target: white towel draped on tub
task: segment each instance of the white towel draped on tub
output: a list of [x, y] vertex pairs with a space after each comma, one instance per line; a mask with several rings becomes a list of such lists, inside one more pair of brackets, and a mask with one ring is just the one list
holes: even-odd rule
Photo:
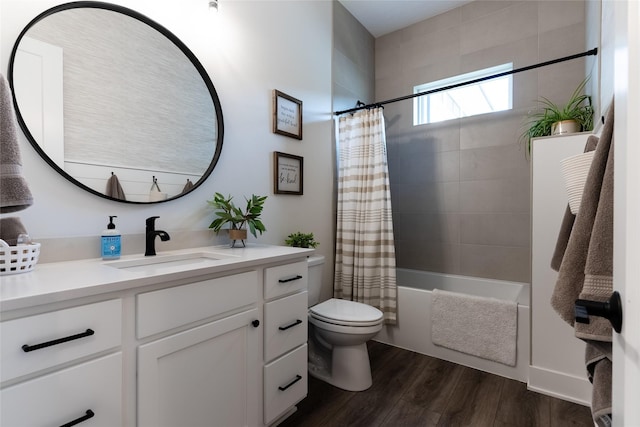
[[517, 303], [493, 298], [479, 297], [466, 294], [443, 291], [437, 289], [432, 292], [432, 305], [431, 309], [432, 325], [432, 342], [437, 345], [497, 362], [510, 366], [516, 365], [517, 317]]

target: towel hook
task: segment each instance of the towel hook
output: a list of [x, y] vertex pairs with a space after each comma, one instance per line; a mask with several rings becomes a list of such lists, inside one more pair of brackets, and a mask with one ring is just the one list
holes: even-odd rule
[[153, 179], [153, 183], [151, 189], [152, 192], [154, 189], [155, 188], [158, 192], [162, 192], [161, 191], [157, 182], [157, 178], [154, 176], [151, 178]]

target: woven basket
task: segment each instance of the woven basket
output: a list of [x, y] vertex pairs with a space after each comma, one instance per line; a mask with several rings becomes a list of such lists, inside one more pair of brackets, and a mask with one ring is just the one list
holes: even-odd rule
[[40, 250], [40, 243], [34, 243], [26, 245], [12, 246], [8, 246], [4, 241], [0, 240], [0, 275], [4, 275], [24, 273], [33, 270], [38, 261]]

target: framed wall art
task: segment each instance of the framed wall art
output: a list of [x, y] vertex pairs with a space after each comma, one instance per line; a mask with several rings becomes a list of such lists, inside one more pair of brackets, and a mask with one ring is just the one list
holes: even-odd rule
[[273, 90], [273, 132], [279, 134], [302, 140], [302, 101], [292, 97], [277, 90]]
[[288, 154], [280, 152], [274, 152], [274, 194], [282, 194], [303, 195], [303, 157]]

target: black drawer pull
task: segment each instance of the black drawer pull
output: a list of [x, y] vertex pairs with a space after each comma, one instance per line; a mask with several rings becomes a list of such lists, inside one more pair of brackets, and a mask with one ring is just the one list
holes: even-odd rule
[[95, 332], [91, 329], [87, 329], [85, 332], [74, 335], [38, 344], [32, 345], [24, 344], [22, 348], [24, 352], [28, 352], [40, 349], [59, 344], [82, 338], [94, 335]]
[[83, 422], [93, 417], [94, 417], [95, 413], [90, 409], [88, 410], [87, 410], [85, 415], [67, 423], [59, 427], [71, 427]]
[[283, 331], [292, 328], [304, 322], [298, 318], [296, 321], [286, 326], [281, 326], [280, 325], [279, 330]]
[[279, 283], [285, 283], [297, 280], [302, 279], [302, 277], [301, 275], [297, 275], [295, 276], [290, 278], [284, 279], [279, 279]]
[[297, 377], [288, 384], [284, 386], [279, 386], [278, 389], [282, 391], [284, 391], [302, 379], [302, 376], [298, 375], [295, 376]]

